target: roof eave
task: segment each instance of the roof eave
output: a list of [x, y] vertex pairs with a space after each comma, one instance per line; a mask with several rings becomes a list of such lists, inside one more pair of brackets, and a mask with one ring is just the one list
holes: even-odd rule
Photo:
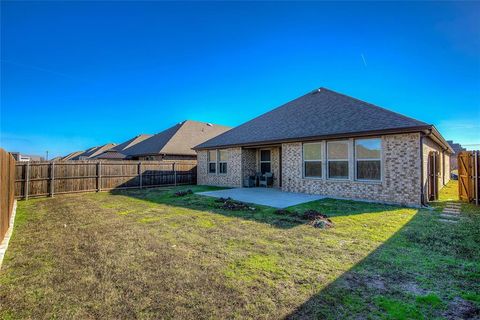
[[283, 139], [262, 141], [233, 144], [218, 145], [203, 147], [200, 145], [194, 147], [193, 150], [197, 151], [200, 150], [205, 150], [223, 148], [239, 147], [246, 146], [260, 146], [264, 145], [291, 142], [307, 141], [320, 140], [333, 139], [348, 138], [362, 136], [371, 136], [391, 134], [405, 133], [422, 132], [426, 130], [431, 130], [433, 126], [431, 125], [423, 125], [410, 127], [388, 129], [376, 130], [372, 130], [359, 132], [345, 133], [326, 135], [303, 137]]
[[430, 131], [429, 131], [428, 135], [438, 144], [443, 147], [446, 152], [447, 150], [450, 154], [454, 154], [455, 152], [448, 142], [447, 142], [434, 125], [431, 125]]

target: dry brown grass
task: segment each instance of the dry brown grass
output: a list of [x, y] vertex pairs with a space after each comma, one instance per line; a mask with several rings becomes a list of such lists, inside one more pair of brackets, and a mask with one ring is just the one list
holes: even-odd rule
[[[405, 262], [417, 259], [431, 250], [402, 239], [391, 241], [397, 231], [404, 230], [407, 239], [426, 224], [431, 225], [431, 213], [402, 208], [342, 201], [325, 200], [294, 208], [298, 211], [314, 208], [332, 217], [336, 227], [326, 230], [316, 229], [293, 218], [275, 215], [272, 208], [259, 207], [254, 211], [228, 211], [220, 209], [213, 199], [194, 195], [175, 197], [173, 193], [183, 188], [149, 190], [64, 196], [19, 203], [15, 231], [0, 276], [0, 316], [5, 319], [29, 318], [34, 319], [60, 318], [64, 319], [173, 318], [189, 319], [232, 318], [278, 319], [290, 315], [294, 317], [311, 317], [316, 314], [322, 317], [344, 318], [348, 315], [382, 317], [386, 302], [375, 298], [379, 293], [383, 296], [403, 296], [395, 286], [389, 293], [390, 280], [395, 284]], [[475, 287], [465, 286], [465, 278], [478, 274], [478, 263], [457, 255], [449, 267], [457, 271], [460, 283], [449, 284], [452, 297], [461, 293], [460, 286], [466, 292], [473, 292]], [[347, 292], [331, 288], [342, 275], [355, 274], [358, 283]], [[376, 273], [375, 279], [382, 279], [382, 290], [368, 287], [358, 279], [361, 270]], [[385, 262], [374, 260], [363, 267], [362, 260], [373, 253], [380, 258], [390, 260], [395, 267], [385, 267]], [[417, 276], [432, 279], [440, 270], [417, 267]], [[440, 315], [441, 310], [433, 311], [424, 315]], [[398, 252], [412, 252], [401, 259]], [[446, 259], [442, 251], [435, 259]], [[198, 191], [203, 187], [188, 187]], [[418, 312], [426, 312], [420, 305]], [[407, 289], [405, 299], [411, 296]]]

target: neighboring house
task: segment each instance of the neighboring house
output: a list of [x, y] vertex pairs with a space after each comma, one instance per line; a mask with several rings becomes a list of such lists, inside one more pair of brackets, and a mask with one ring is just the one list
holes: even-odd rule
[[45, 161], [45, 158], [41, 156], [35, 155], [28, 155], [22, 154], [19, 152], [10, 152], [10, 153], [14, 158], [17, 161]]
[[71, 160], [81, 154], [85, 152], [86, 151], [76, 151], [74, 152], [73, 152], [69, 154], [61, 159], [63, 161]]
[[192, 148], [197, 145], [210, 139], [231, 129], [231, 127], [222, 126], [214, 124], [194, 121], [190, 120], [186, 120], [172, 127], [150, 137], [128, 148], [128, 159], [145, 160], [196, 160], [196, 153]]
[[135, 145], [153, 136], [149, 134], [141, 134], [118, 145], [94, 157], [95, 159], [112, 160], [123, 160], [130, 156], [130, 149]]
[[116, 146], [117, 145], [113, 143], [109, 143], [101, 146], [93, 147], [69, 159], [70, 160], [92, 160], [98, 155]]
[[[320, 88], [260, 116], [195, 147], [198, 154], [197, 180], [200, 185], [242, 187], [246, 178], [258, 172], [273, 172], [273, 186], [285, 191], [327, 195], [334, 197], [369, 200], [378, 202], [418, 206], [433, 198], [438, 191], [450, 179], [449, 158], [453, 151], [434, 126], [324, 88]], [[437, 172], [437, 180], [433, 175], [431, 171]]]
[[455, 143], [451, 140], [447, 140], [447, 141], [455, 153], [455, 155], [451, 156], [450, 161], [450, 169], [453, 170], [457, 170], [458, 168], [458, 159], [457, 157], [459, 152], [466, 151], [466, 148], [463, 148], [460, 143]]

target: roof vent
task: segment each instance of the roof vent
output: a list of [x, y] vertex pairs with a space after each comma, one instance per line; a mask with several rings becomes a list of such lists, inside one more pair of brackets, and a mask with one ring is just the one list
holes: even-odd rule
[[213, 127], [213, 124], [211, 123], [207, 123], [207, 126]]

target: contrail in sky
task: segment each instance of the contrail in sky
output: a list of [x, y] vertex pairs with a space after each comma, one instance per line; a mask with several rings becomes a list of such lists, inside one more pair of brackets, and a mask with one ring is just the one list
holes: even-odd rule
[[361, 54], [362, 59], [365, 66], [366, 68], [367, 66], [367, 64], [365, 58], [363, 54]]
[[70, 75], [55, 71], [36, 66], [30, 65], [25, 64], [11, 61], [10, 60], [0, 59], [2, 62], [21, 67], [26, 68], [34, 69], [35, 70], [50, 73], [59, 76], [67, 78], [74, 80], [82, 80], [75, 77], [70, 76]]

